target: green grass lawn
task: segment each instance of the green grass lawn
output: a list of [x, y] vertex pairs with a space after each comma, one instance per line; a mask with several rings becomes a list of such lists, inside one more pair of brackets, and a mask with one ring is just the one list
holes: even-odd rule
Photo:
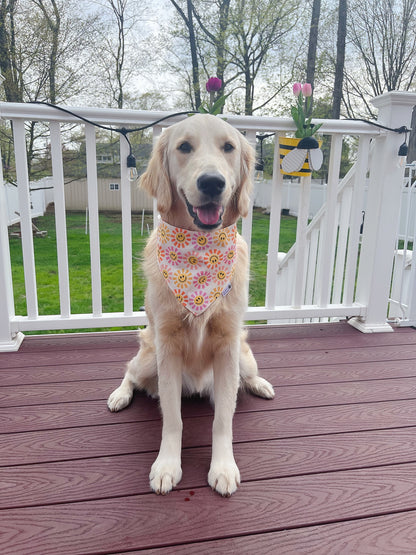
[[[102, 300], [103, 312], [123, 312], [123, 282], [121, 214], [102, 213], [99, 220], [100, 229]], [[67, 213], [68, 254], [72, 313], [88, 313], [92, 311], [89, 235], [85, 233], [85, 213]], [[55, 222], [54, 213], [49, 213], [35, 221], [37, 227], [48, 232], [45, 238], [34, 238], [34, 243], [39, 311], [41, 315], [60, 314]], [[251, 255], [250, 306], [264, 306], [269, 220], [269, 216], [263, 214], [261, 210], [255, 210], [253, 216], [252, 248]], [[147, 232], [141, 237], [141, 215], [133, 215], [132, 230], [134, 276], [133, 280], [134, 310], [138, 310], [144, 303], [145, 281], [140, 265], [140, 257], [147, 238]], [[17, 238], [10, 238], [10, 245], [16, 313], [18, 315], [26, 315], [26, 305], [21, 241]], [[295, 240], [296, 228], [296, 218], [282, 217], [280, 237], [280, 250], [287, 252]], [[145, 215], [145, 230], [153, 225], [151, 215]]]

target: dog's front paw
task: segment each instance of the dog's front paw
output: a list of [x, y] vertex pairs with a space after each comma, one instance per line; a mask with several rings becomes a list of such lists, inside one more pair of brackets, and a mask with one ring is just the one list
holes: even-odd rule
[[131, 388], [128, 388], [122, 385], [120, 385], [117, 389], [112, 392], [107, 401], [107, 405], [110, 411], [117, 412], [123, 409], [130, 404], [133, 396], [133, 392]]
[[255, 395], [261, 397], [265, 399], [273, 399], [275, 395], [274, 389], [272, 385], [266, 380], [260, 376], [256, 376], [247, 382], [247, 386], [250, 392]]
[[208, 482], [211, 487], [221, 495], [225, 497], [230, 497], [237, 489], [240, 484], [240, 473], [236, 464], [233, 460], [232, 462], [219, 464], [216, 463], [212, 463], [208, 476]]
[[157, 494], [165, 495], [170, 492], [180, 481], [182, 477], [182, 471], [180, 462], [173, 459], [163, 459], [158, 457], [152, 465], [150, 475], [150, 488]]

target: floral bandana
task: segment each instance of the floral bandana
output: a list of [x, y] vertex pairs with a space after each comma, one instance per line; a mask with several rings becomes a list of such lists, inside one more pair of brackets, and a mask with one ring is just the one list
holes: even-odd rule
[[161, 222], [157, 229], [158, 255], [159, 268], [169, 287], [181, 304], [195, 315], [200, 315], [217, 299], [221, 296], [225, 296], [231, 289], [231, 284], [237, 252], [236, 248], [237, 228], [236, 224], [229, 227], [210, 232], [192, 231], [169, 225], [165, 222]]

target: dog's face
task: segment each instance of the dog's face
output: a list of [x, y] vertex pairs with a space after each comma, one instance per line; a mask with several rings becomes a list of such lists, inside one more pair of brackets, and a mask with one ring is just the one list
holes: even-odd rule
[[251, 174], [254, 157], [253, 150], [245, 138], [229, 124], [217, 117], [210, 115], [194, 115], [167, 129], [162, 135], [156, 145], [147, 170], [141, 180], [141, 184], [149, 193], [157, 198], [158, 209], [164, 220], [171, 224], [190, 229], [213, 229], [233, 224], [240, 216], [245, 216], [249, 208], [251, 187]]

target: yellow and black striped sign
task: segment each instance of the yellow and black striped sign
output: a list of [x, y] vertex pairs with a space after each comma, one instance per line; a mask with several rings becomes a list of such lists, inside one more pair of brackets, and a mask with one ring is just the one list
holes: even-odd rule
[[281, 167], [281, 162], [285, 155], [295, 149], [301, 139], [299, 138], [279, 137], [279, 142], [280, 164], [280, 170], [282, 174], [294, 176], [303, 176], [307, 175], [311, 173], [311, 169], [309, 167], [309, 163], [307, 155], [305, 161], [301, 169], [298, 171], [290, 173], [284, 172]]

